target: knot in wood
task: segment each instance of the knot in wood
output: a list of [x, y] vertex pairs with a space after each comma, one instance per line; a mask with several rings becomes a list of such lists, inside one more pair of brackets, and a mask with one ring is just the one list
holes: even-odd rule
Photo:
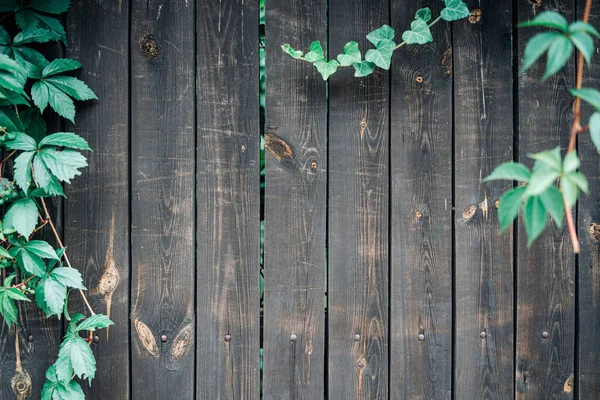
[[23, 400], [27, 399], [31, 395], [32, 389], [32, 381], [30, 375], [25, 371], [17, 371], [11, 380], [11, 388], [16, 399], [19, 400]]
[[475, 24], [479, 22], [480, 22], [481, 16], [481, 9], [473, 9], [471, 12], [471, 14], [468, 19], [471, 24]]
[[419, 76], [416, 78], [416, 82], [421, 83], [423, 82], [423, 77]]
[[281, 160], [288, 160], [293, 158], [294, 154], [292, 149], [287, 142], [277, 135], [273, 133], [265, 133], [265, 147], [276, 159]]
[[464, 222], [469, 222], [475, 215], [478, 209], [477, 205], [473, 204], [472, 204], [468, 206], [463, 210], [463, 218]]
[[589, 231], [590, 238], [596, 243], [600, 243], [600, 224], [594, 223], [593, 222], [590, 226]]
[[139, 42], [140, 48], [147, 59], [151, 59], [159, 55], [159, 47], [153, 35], [147, 34], [140, 38]]
[[363, 358], [359, 358], [357, 361], [357, 366], [360, 368], [364, 368], [366, 365], [366, 360]]

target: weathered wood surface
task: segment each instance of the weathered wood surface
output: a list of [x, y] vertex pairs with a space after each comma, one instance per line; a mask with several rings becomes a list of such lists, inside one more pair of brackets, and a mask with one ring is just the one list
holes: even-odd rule
[[[354, 68], [347, 68], [329, 79], [329, 143], [328, 255], [328, 398], [334, 399], [367, 399], [388, 398], [388, 347], [389, 261], [388, 257], [389, 169], [389, 72], [378, 69], [377, 73], [365, 78], [354, 78]], [[389, 3], [379, 0], [367, 3], [363, 1], [329, 0], [329, 37], [330, 55], [343, 52], [344, 45], [352, 38], [361, 38], [359, 45], [363, 53], [372, 45], [364, 38], [370, 31], [389, 21]]]
[[293, 2], [283, 0], [271, 0], [266, 2], [266, 22], [266, 138], [265, 238], [264, 253], [264, 346], [263, 395], [265, 399], [318, 399], [324, 396], [324, 322], [326, 209], [327, 191], [327, 153], [326, 86], [312, 65], [296, 62], [280, 50], [282, 42], [302, 47], [316, 39], [326, 44], [326, 0], [312, 0]]
[[483, 183], [483, 179], [491, 173], [495, 167], [503, 162], [513, 160], [513, 138], [512, 37], [512, 7], [510, 2], [486, 2], [468, 1], [468, 5], [472, 12], [472, 18], [453, 24], [454, 85], [455, 179], [455, 308], [454, 398], [459, 399], [512, 399], [514, 390], [513, 240], [512, 227], [500, 235], [496, 203], [504, 191], [512, 187], [512, 182], [498, 181]]
[[195, 270], [195, 90], [194, 3], [181, 1], [162, 2], [152, 1], [132, 1], [131, 34], [131, 176], [132, 180], [131, 207], [131, 243], [132, 273], [131, 286], [131, 339], [132, 343], [131, 376], [133, 398], [171, 399], [175, 392], [179, 399], [193, 399], [194, 395]]
[[237, 1], [220, 2], [215, 0], [199, 2], [197, 69], [198, 88], [197, 111], [197, 141], [198, 145], [197, 166], [197, 327], [196, 399], [258, 399], [260, 386], [259, 369], [259, 356], [260, 342], [259, 301], [260, 239], [259, 235], [260, 207], [259, 189], [260, 145], [259, 108], [258, 6], [257, 2]]
[[[433, 29], [434, 43], [426, 46], [405, 46], [394, 55], [392, 67], [391, 106], [391, 205], [391, 250], [390, 397], [396, 399], [449, 399], [451, 395], [452, 363], [452, 111], [452, 54], [450, 26], [441, 24]], [[408, 27], [417, 8], [431, 5], [425, 2], [400, 1], [392, 3], [393, 26]], [[441, 4], [435, 3], [432, 8], [434, 16], [440, 14]]]
[[[519, 223], [517, 234], [517, 297], [516, 366], [516, 399], [573, 398], [575, 319], [574, 283], [575, 277], [575, 258], [566, 226], [558, 230], [555, 225], [550, 226], [531, 246], [527, 248], [527, 238], [523, 223]], [[572, 98], [567, 90], [575, 84], [575, 61], [567, 64], [564, 70], [542, 84], [540, 82], [544, 69], [544, 63], [538, 63], [515, 81], [518, 89], [518, 160], [532, 166], [531, 160], [526, 155], [559, 146], [566, 150], [572, 117]], [[536, 13], [549, 9], [550, 4], [544, 2], [538, 7], [527, 1], [520, 1], [516, 11], [519, 22], [532, 19]], [[519, 29], [518, 40], [518, 69], [522, 64], [524, 46], [536, 29]], [[551, 3], [552, 8], [561, 12], [569, 18], [573, 18], [573, 1]]]

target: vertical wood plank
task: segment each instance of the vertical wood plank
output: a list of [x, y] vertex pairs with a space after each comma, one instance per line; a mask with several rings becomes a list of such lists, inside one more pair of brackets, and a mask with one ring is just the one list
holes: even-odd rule
[[325, 44], [326, 34], [326, 0], [312, 0], [293, 2], [283, 0], [268, 0], [266, 4], [266, 145], [264, 277], [264, 351], [263, 394], [265, 399], [321, 399], [324, 393], [324, 300], [327, 167], [326, 120], [326, 85], [312, 65], [292, 59], [281, 51], [281, 44], [289, 43], [293, 46], [307, 48], [311, 41], [318, 40]]
[[[575, 258], [566, 227], [560, 230], [552, 224], [528, 249], [526, 234], [523, 223], [519, 223], [518, 231], [517, 282], [516, 399], [559, 398], [569, 399], [573, 397], [573, 392], [566, 383], [574, 376], [574, 336], [575, 332], [574, 279]], [[544, 82], [540, 82], [544, 69], [544, 62], [538, 63], [521, 76], [518, 82], [518, 94], [519, 120], [518, 125], [519, 161], [533, 165], [527, 154], [554, 148], [559, 145], [566, 150], [572, 119], [572, 99], [567, 89], [574, 86], [575, 69], [573, 60], [558, 74]], [[518, 3], [518, 21], [531, 19], [540, 12], [551, 9], [561, 12], [570, 20], [573, 16], [574, 2], [569, 0], [537, 4], [524, 0]], [[519, 68], [522, 64], [523, 53], [527, 40], [535, 33], [535, 29], [521, 29], [518, 34]], [[548, 332], [549, 338], [542, 338], [543, 332]]]
[[[600, 192], [600, 166], [598, 153], [588, 134], [581, 134], [578, 138], [578, 152], [581, 162], [580, 171], [587, 176], [589, 184], [589, 196], [584, 194], [580, 198], [578, 213], [578, 233], [581, 245], [581, 251], [578, 262], [578, 320], [577, 343], [578, 374], [575, 380], [575, 386], [580, 400], [596, 398], [600, 395], [600, 343], [596, 334], [600, 331], [600, 265], [600, 202], [598, 196]], [[600, 58], [597, 51], [590, 67], [585, 65], [583, 87], [600, 88]], [[590, 23], [597, 28], [600, 24], [600, 4], [594, 1], [590, 18]], [[590, 116], [594, 110], [582, 101], [582, 123], [587, 124]], [[585, 0], [577, 0], [578, 19], [582, 19], [585, 6]]]
[[456, 312], [455, 337], [455, 375], [454, 398], [461, 399], [492, 398], [497, 399], [512, 399], [514, 389], [513, 306], [513, 237], [511, 229], [499, 236], [496, 202], [505, 190], [512, 187], [512, 182], [498, 181], [483, 184], [482, 179], [489, 175], [495, 167], [503, 162], [513, 160], [513, 92], [511, 83], [513, 79], [511, 38], [512, 32], [512, 6], [510, 2], [487, 2], [467, 1], [473, 18], [453, 23], [455, 144], [455, 256], [455, 308]]
[[[388, 296], [389, 274], [388, 254], [389, 112], [389, 72], [379, 69], [367, 78], [354, 78], [354, 68], [350, 67], [338, 71], [329, 81], [329, 191], [328, 216], [329, 220], [328, 303], [328, 391], [330, 399], [385, 399], [388, 395]], [[343, 52], [344, 45], [351, 40], [358, 41], [363, 55], [372, 45], [364, 38], [369, 32], [389, 22], [389, 1], [378, 0], [374, 2], [329, 0], [329, 36], [330, 58], [335, 60], [335, 55]]]
[[197, 255], [198, 270], [197, 289], [197, 399], [259, 399], [260, 300], [259, 283], [260, 259], [260, 181], [259, 77], [258, 34], [258, 1], [211, 1], [199, 2], [197, 43], [198, 121]]
[[[391, 168], [392, 174], [391, 325], [390, 394], [393, 399], [449, 399], [451, 395], [452, 373], [452, 123], [452, 50], [449, 24], [441, 23], [432, 28], [433, 43], [425, 46], [405, 46], [395, 53], [392, 67]], [[442, 4], [420, 1], [394, 1], [392, 5], [393, 26], [400, 32], [409, 28], [417, 9], [428, 6], [432, 8], [434, 18], [440, 14]], [[418, 340], [421, 333], [424, 340]]]
[[171, 398], [176, 392], [179, 399], [192, 399], [194, 395], [194, 358], [195, 198], [195, 91], [194, 1], [137, 1], [132, 4], [131, 60], [132, 82], [132, 147], [131, 151], [132, 191], [131, 205], [132, 209], [132, 292], [131, 329], [133, 345], [132, 356], [132, 391], [134, 398]]
[[[115, 322], [114, 326], [98, 334], [99, 342], [92, 345], [97, 362], [97, 372], [92, 387], [82, 385], [88, 399], [129, 399], [129, 180], [128, 176], [129, 136], [129, 6], [127, 1], [103, 5], [93, 2], [79, 0], [72, 3], [71, 11], [67, 15], [67, 28], [69, 43], [66, 56], [80, 60], [84, 67], [81, 78], [96, 91], [99, 101], [78, 104], [76, 125], [67, 127], [85, 138], [95, 152], [87, 154], [89, 166], [80, 177], [65, 187], [67, 198], [65, 202], [65, 239], [71, 260], [84, 276], [90, 302], [96, 312], [105, 314]], [[87, 311], [78, 293], [74, 292], [70, 304], [71, 312]]]

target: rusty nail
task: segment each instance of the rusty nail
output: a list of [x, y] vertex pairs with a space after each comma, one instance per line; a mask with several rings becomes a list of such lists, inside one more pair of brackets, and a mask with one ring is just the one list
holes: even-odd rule
[[297, 335], [295, 334], [291, 334], [290, 337], [290, 341], [292, 342], [296, 342], [297, 340]]
[[547, 339], [549, 337], [549, 333], [547, 331], [543, 331], [542, 333], [542, 337], [545, 339]]
[[34, 340], [34, 339], [33, 335], [29, 335], [27, 339], [28, 341], [28, 342], [32, 343]]
[[93, 342], [95, 343], [99, 343], [100, 339], [99, 340], [99, 336], [94, 336], [93, 338]]
[[422, 212], [418, 211], [417, 210], [416, 214], [415, 214], [418, 219], [422, 218], [423, 215]]
[[224, 341], [227, 343], [231, 342], [231, 335], [227, 334], [224, 337]]
[[161, 338], [161, 342], [167, 342], [168, 339], [166, 335], [161, 335], [160, 340]]
[[487, 333], [485, 331], [481, 331], [480, 335], [481, 339], [485, 339], [487, 335]]
[[358, 340], [359, 342], [361, 338], [360, 334], [355, 334], [354, 337], [354, 341], [358, 342]]
[[425, 337], [426, 336], [422, 333], [421, 332], [418, 336], [418, 340], [420, 341], [424, 341]]
[[418, 83], [422, 83], [423, 82], [423, 78], [420, 76], [419, 75], [416, 79], [416, 80]]

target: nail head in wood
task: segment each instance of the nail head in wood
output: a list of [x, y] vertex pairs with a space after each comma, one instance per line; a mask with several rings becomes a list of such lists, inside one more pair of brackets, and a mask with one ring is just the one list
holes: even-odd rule
[[361, 338], [360, 334], [355, 334], [354, 337], [354, 341], [358, 342], [358, 340], [359, 342]]
[[549, 337], [549, 333], [547, 331], [543, 331], [542, 333], [542, 337], [545, 339], [547, 339]]
[[94, 336], [93, 338], [93, 342], [95, 343], [99, 343], [100, 339], [99, 340], [99, 336]]
[[28, 342], [31, 343], [35, 340], [34, 339], [33, 335], [29, 335], [27, 338]]
[[227, 334], [224, 337], [224, 341], [227, 343], [231, 342], [231, 337], [232, 339], [231, 335]]
[[295, 334], [291, 334], [290, 337], [290, 341], [292, 342], [296, 342], [297, 340], [297, 335]]
[[481, 331], [480, 333], [480, 337], [481, 339], [485, 339], [487, 337], [487, 333], [485, 331]]
[[422, 218], [423, 214], [421, 213], [423, 212], [417, 211], [415, 215], [417, 216], [415, 217], [419, 219]]
[[160, 340], [161, 338], [161, 342], [167, 342], [168, 339], [166, 335], [161, 335]]
[[418, 340], [420, 341], [424, 341], [425, 337], [426, 336], [422, 333], [421, 332], [418, 336]]

